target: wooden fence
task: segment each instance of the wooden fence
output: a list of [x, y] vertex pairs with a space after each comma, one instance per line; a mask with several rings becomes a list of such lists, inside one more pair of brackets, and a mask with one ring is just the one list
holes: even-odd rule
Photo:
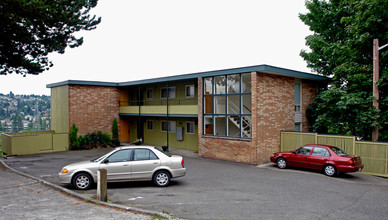
[[315, 133], [293, 132], [281, 132], [281, 151], [290, 151], [301, 146], [308, 144], [319, 144], [336, 146], [342, 149], [351, 154], [357, 155], [361, 157], [363, 161], [364, 166], [363, 173], [372, 174], [372, 175], [388, 177], [388, 143], [377, 142], [357, 141], [354, 136], [330, 135], [322, 135]]

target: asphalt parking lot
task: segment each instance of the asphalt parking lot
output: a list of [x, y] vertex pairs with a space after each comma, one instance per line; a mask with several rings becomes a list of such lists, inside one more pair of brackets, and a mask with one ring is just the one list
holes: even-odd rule
[[[112, 203], [170, 214], [184, 219], [327, 219], [385, 219], [388, 215], [388, 179], [371, 176], [360, 173], [352, 173], [333, 178], [328, 177], [318, 172], [295, 169], [280, 170], [273, 165], [269, 165], [257, 167], [228, 162], [190, 157], [185, 157], [186, 176], [172, 181], [170, 186], [166, 188], [155, 187], [151, 182], [133, 182], [108, 184], [108, 198]], [[57, 174], [64, 165], [94, 158], [109, 151], [108, 148], [88, 151], [77, 151], [15, 157], [10, 157], [6, 161], [11, 167], [34, 176], [58, 184]], [[86, 191], [76, 191], [90, 198], [96, 198], [96, 188]]]

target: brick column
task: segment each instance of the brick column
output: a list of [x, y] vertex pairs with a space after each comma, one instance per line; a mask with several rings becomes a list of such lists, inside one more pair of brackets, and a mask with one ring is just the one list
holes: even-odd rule
[[201, 155], [201, 142], [203, 130], [203, 107], [202, 109], [203, 103], [203, 79], [204, 78], [200, 77], [198, 79], [198, 92], [197, 90], [198, 98], [198, 146], [198, 155]]
[[257, 164], [258, 160], [258, 132], [258, 121], [257, 100], [257, 72], [251, 72], [251, 99], [252, 109], [251, 116], [252, 114], [251, 129], [251, 139], [252, 137], [251, 144], [251, 150], [252, 148], [251, 155], [251, 159], [252, 163]]

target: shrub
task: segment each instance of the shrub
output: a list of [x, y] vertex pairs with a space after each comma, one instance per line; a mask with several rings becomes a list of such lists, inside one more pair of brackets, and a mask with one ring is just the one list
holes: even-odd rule
[[78, 150], [80, 148], [80, 144], [78, 140], [77, 134], [79, 129], [80, 128], [76, 127], [75, 123], [73, 123], [72, 128], [70, 134], [70, 149], [73, 150]]
[[87, 150], [95, 148], [105, 147], [109, 147], [115, 145], [113, 144], [112, 143], [112, 137], [107, 132], [97, 131], [92, 132], [94, 133], [89, 133], [83, 136], [81, 134], [78, 138], [77, 135], [79, 129], [73, 122], [72, 128], [70, 134], [70, 150]]
[[114, 118], [112, 128], [112, 142], [115, 146], [119, 146], [120, 144], [118, 134], [118, 126], [116, 118]]
[[89, 133], [83, 136], [79, 136], [78, 139], [79, 144], [79, 148], [75, 149], [76, 148], [71, 148], [71, 150], [87, 150], [95, 148], [105, 147], [109, 147], [112, 146], [112, 139], [110, 135], [106, 132], [102, 133], [101, 131], [96, 131], [92, 133]]
[[86, 146], [89, 146], [89, 137], [87, 136], [79, 136], [78, 139], [80, 146], [80, 148], [84, 149], [89, 147]]

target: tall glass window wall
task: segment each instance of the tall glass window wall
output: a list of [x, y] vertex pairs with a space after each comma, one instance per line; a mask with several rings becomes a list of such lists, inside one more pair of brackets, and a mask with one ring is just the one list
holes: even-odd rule
[[246, 138], [251, 138], [251, 120], [252, 116], [251, 113], [252, 109], [251, 96], [251, 73], [245, 73], [243, 74], [236, 74], [210, 77], [204, 78], [203, 83], [204, 83], [203, 88], [203, 119], [204, 127], [203, 134], [205, 135], [225, 137]]

